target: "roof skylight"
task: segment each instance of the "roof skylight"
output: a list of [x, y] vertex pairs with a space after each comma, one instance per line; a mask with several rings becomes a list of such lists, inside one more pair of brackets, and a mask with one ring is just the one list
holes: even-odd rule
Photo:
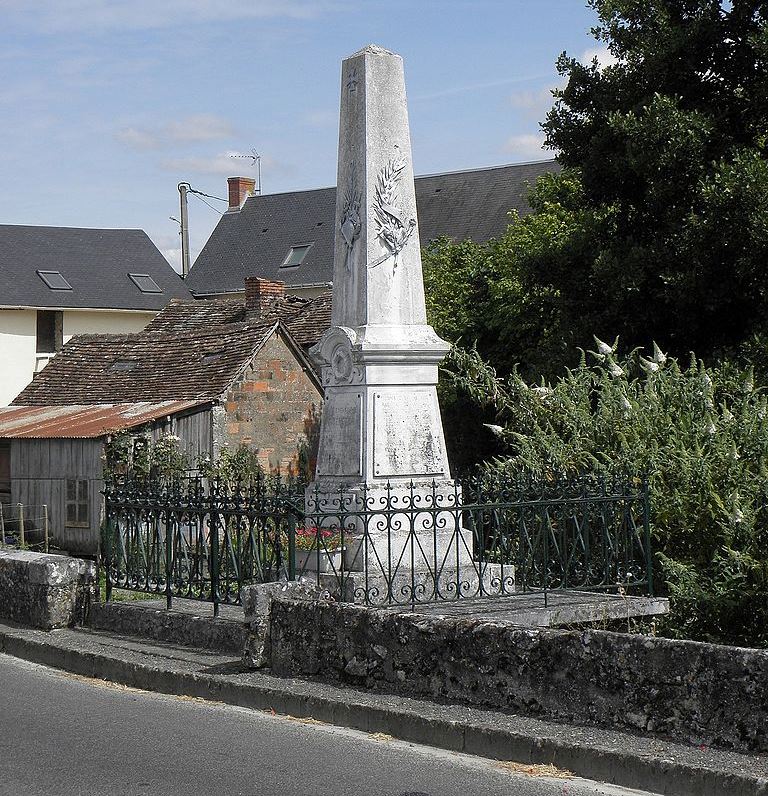
[[128, 373], [134, 370], [138, 364], [138, 360], [115, 360], [109, 368], [109, 372], [114, 373]]
[[142, 293], [162, 293], [163, 291], [149, 274], [129, 273], [128, 275], [130, 278]]
[[300, 265], [302, 263], [313, 243], [308, 244], [292, 246], [283, 262], [282, 262], [281, 267], [292, 267]]
[[59, 271], [53, 271], [37, 270], [36, 272], [49, 289], [54, 290], [72, 290], [72, 287]]

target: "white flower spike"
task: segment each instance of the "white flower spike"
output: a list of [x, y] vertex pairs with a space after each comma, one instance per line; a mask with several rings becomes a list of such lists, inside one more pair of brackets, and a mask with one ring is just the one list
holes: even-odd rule
[[657, 365], [662, 366], [667, 362], [667, 355], [661, 351], [657, 344], [654, 341], [653, 346], [654, 351], [652, 359]]
[[616, 377], [620, 377], [624, 375], [623, 369], [615, 362], [611, 361], [608, 369], [611, 376]]
[[613, 353], [613, 347], [593, 335], [593, 337], [596, 343], [599, 353], [603, 355], [608, 355]]
[[504, 431], [504, 427], [494, 424], [482, 424], [487, 428], [496, 436], [499, 437], [503, 435]]
[[650, 375], [657, 373], [659, 371], [660, 367], [658, 363], [654, 361], [645, 359], [641, 355], [640, 360], [641, 365], [646, 372]]

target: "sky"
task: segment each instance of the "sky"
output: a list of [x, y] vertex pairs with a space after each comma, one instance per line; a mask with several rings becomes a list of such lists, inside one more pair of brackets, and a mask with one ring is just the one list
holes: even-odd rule
[[[142, 228], [178, 270], [180, 257], [178, 181], [187, 181], [197, 190], [225, 199], [227, 176], [255, 176], [252, 159], [231, 156], [259, 152], [264, 193], [323, 187], [336, 183], [340, 60], [372, 42], [399, 53], [404, 60], [415, 171], [416, 175], [544, 159], [554, 154], [542, 150], [539, 124], [551, 104], [550, 90], [560, 82], [554, 65], [561, 51], [583, 60], [610, 58], [589, 33], [597, 18], [583, 0], [0, 0], [0, 223], [101, 228]], [[226, 206], [225, 202], [189, 198], [191, 258], [196, 257]]]

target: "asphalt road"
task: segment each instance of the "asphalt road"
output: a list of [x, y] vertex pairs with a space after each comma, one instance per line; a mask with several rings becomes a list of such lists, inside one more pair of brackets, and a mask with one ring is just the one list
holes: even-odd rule
[[578, 779], [558, 779], [512, 773], [495, 762], [329, 726], [198, 700], [160, 695], [77, 677], [0, 654], [0, 796], [150, 796], [193, 796], [411, 796], [627, 796], [641, 793]]

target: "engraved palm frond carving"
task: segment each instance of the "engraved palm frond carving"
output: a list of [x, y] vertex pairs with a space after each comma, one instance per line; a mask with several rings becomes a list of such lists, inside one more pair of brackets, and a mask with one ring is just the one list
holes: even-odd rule
[[390, 253], [373, 263], [371, 267], [376, 266], [390, 257], [394, 256], [394, 268], [397, 269], [399, 253], [402, 251], [416, 226], [416, 219], [405, 219], [405, 212], [399, 205], [401, 200], [399, 186], [402, 174], [408, 162], [402, 158], [393, 158], [386, 163], [379, 174], [376, 183], [373, 209], [377, 227], [377, 235]]
[[361, 193], [357, 187], [355, 175], [355, 165], [353, 162], [345, 190], [340, 227], [340, 231], [347, 249], [345, 259], [345, 267], [348, 273], [351, 269], [351, 260], [354, 244], [361, 230], [361, 219], [360, 215], [361, 199]]

